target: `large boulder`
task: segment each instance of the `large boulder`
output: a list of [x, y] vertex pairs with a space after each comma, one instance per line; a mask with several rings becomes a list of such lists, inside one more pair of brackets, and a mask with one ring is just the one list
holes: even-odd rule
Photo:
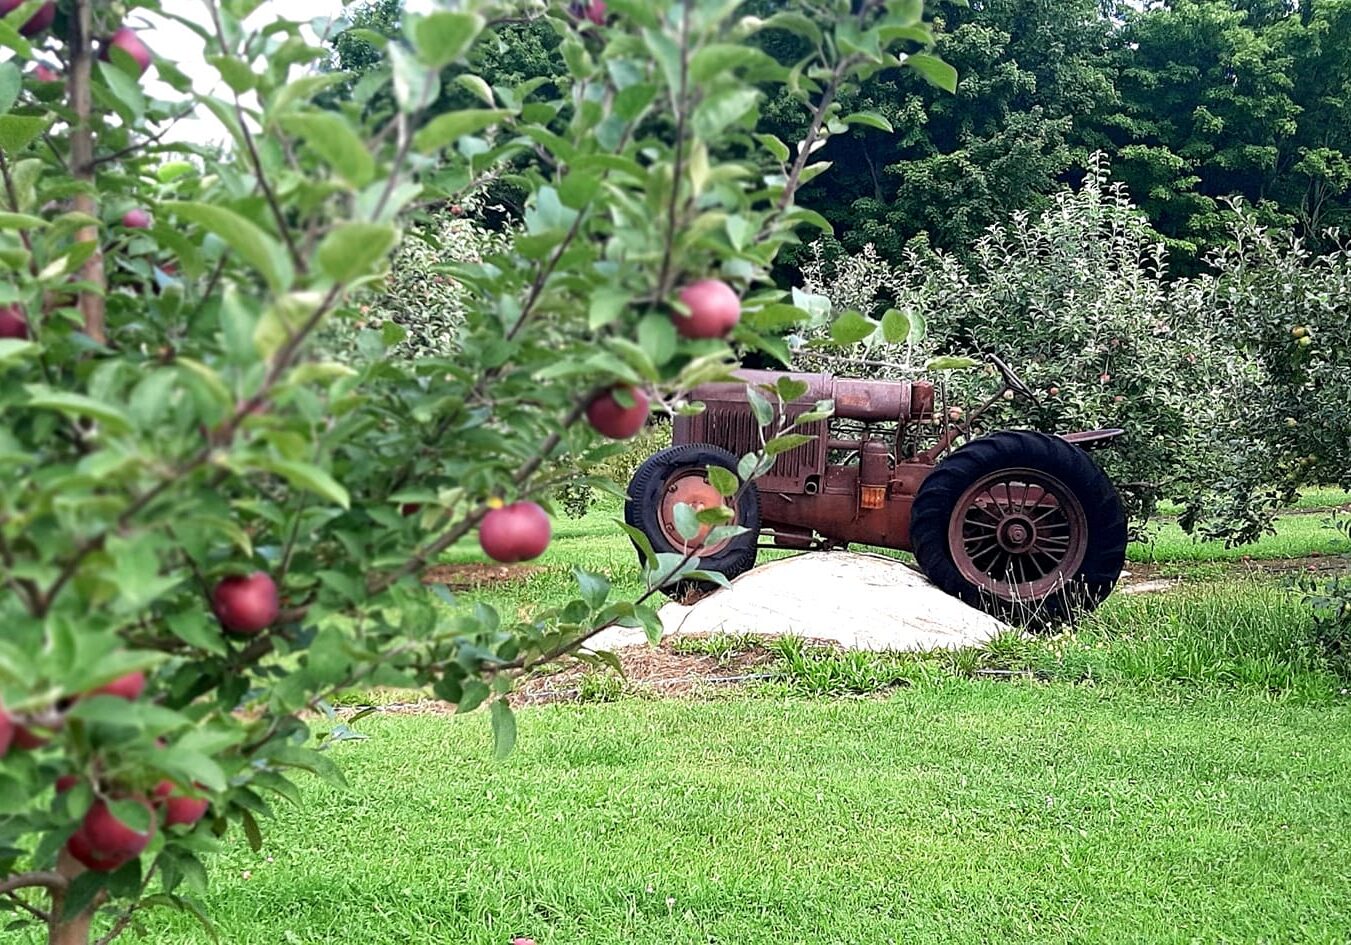
[[[797, 636], [850, 649], [917, 652], [979, 646], [1008, 628], [1001, 621], [942, 592], [912, 568], [890, 557], [836, 551], [803, 554], [770, 562], [736, 578], [730, 588], [718, 590], [687, 606], [672, 601], [660, 610], [665, 635], [754, 634], [768, 637]], [[592, 638], [588, 650], [613, 650], [646, 643], [642, 631], [614, 628]]]

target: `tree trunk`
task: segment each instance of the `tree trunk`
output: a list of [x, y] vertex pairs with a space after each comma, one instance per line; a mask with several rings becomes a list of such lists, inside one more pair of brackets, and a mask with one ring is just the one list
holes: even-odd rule
[[[76, 181], [92, 183], [95, 177], [93, 132], [89, 122], [92, 111], [91, 83], [94, 55], [92, 30], [93, 24], [93, 0], [76, 0], [70, 21], [69, 51], [70, 55], [69, 96], [75, 120], [70, 139], [70, 160], [72, 176]], [[99, 343], [106, 343], [104, 287], [106, 283], [101, 247], [96, 249], [83, 266], [81, 278], [98, 288], [81, 292], [79, 299], [86, 334]], [[73, 200], [74, 210], [98, 217], [97, 196], [91, 193], [80, 193]], [[97, 225], [79, 229], [76, 235], [77, 241], [99, 244], [100, 234]]]
[[[48, 945], [89, 945], [91, 926], [97, 904], [97, 899], [75, 916], [67, 917], [63, 915], [65, 907], [65, 890], [52, 889]], [[71, 881], [84, 872], [84, 868], [63, 849], [59, 855], [57, 871]]]

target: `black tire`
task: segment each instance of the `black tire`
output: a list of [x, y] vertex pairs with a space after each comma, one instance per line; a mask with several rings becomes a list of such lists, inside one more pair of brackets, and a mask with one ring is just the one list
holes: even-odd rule
[[[720, 466], [735, 474], [738, 460], [734, 455], [724, 449], [704, 444], [685, 444], [663, 449], [647, 459], [638, 469], [630, 482], [624, 511], [626, 523], [641, 530], [658, 553], [684, 554], [685, 549], [671, 538], [663, 528], [660, 519], [662, 501], [670, 482], [682, 473], [702, 473], [710, 466]], [[755, 566], [760, 526], [759, 496], [755, 486], [751, 484], [737, 499], [735, 523], [748, 528], [747, 532], [730, 540], [713, 554], [700, 557], [700, 569], [720, 573], [730, 580]], [[704, 591], [714, 590], [717, 586], [709, 582], [685, 581], [662, 590], [669, 596], [681, 599], [693, 590]]]
[[[1057, 437], [1030, 431], [1004, 431], [980, 438], [950, 454], [923, 482], [912, 510], [911, 543], [920, 568], [935, 585], [968, 604], [1023, 625], [1053, 624], [1094, 610], [1111, 592], [1124, 565], [1128, 531], [1124, 509], [1113, 483], [1086, 452]], [[1009, 471], [1009, 482], [1022, 481], [1022, 502], [1016, 512], [1039, 520], [1041, 510], [1061, 508], [1042, 504], [1049, 493], [1039, 475], [1068, 494], [1067, 507], [1064, 530], [1066, 547], [1066, 558], [1054, 565], [1044, 553], [1042, 582], [1057, 585], [1035, 594], [1018, 593], [1033, 585], [990, 577], [988, 587], [975, 583], [957, 564], [962, 555], [969, 571], [985, 560], [992, 575], [1002, 563], [1005, 576], [1013, 576], [1013, 559], [1032, 560], [1016, 549], [1012, 555], [996, 550], [987, 559], [953, 546], [950, 529], [962, 529], [963, 542], [983, 540], [971, 526], [999, 531], [995, 526], [983, 525], [977, 515], [998, 522], [987, 510], [993, 506], [1002, 515], [1006, 511], [992, 492], [968, 494], [990, 481], [1007, 502], [1009, 516], [1014, 514], [1016, 485], [1000, 484], [1000, 472]], [[1029, 481], [1043, 490], [1027, 512]], [[954, 524], [954, 515], [961, 512], [961, 524]]]

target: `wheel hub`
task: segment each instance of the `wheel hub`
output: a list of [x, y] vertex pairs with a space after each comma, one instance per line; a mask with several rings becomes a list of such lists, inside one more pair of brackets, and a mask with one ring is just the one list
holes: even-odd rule
[[1000, 546], [1007, 552], [1018, 554], [1025, 553], [1036, 545], [1037, 532], [1035, 524], [1029, 519], [1022, 516], [1009, 516], [1000, 527], [997, 533]]
[[982, 590], [1007, 600], [1036, 600], [1056, 591], [1076, 575], [1087, 554], [1087, 521], [1080, 501], [1054, 476], [1032, 469], [1007, 469], [984, 476], [967, 489], [954, 505], [949, 528], [949, 544], [954, 562], [964, 578]]
[[688, 505], [696, 512], [725, 505], [727, 501], [707, 480], [705, 470], [681, 470], [671, 477], [664, 488], [659, 517], [660, 526], [672, 546], [698, 548], [703, 556], [711, 555], [725, 547], [730, 538], [703, 548], [703, 542], [713, 526], [703, 523], [693, 539], [688, 540], [681, 536], [675, 522], [675, 507], [680, 504]]

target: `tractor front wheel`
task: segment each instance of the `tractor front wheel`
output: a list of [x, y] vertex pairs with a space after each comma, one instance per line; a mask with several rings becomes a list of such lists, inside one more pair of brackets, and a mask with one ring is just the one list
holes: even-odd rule
[[1004, 431], [972, 441], [940, 463], [924, 481], [914, 502], [910, 537], [918, 563], [928, 578], [944, 591], [986, 611], [1026, 624], [1054, 623], [1094, 609], [1110, 593], [1124, 565], [1127, 531], [1124, 510], [1113, 484], [1086, 452], [1056, 437], [1029, 431]]
[[[736, 474], [737, 458], [728, 451], [705, 444], [686, 444], [663, 449], [649, 458], [640, 466], [630, 482], [625, 509], [625, 522], [643, 532], [656, 552], [683, 555], [692, 550], [698, 555], [701, 570], [723, 574], [729, 580], [751, 569], [755, 564], [760, 526], [759, 496], [753, 484], [734, 499], [724, 499], [708, 481], [707, 466], [719, 466]], [[675, 523], [674, 506], [684, 503], [697, 510], [727, 504], [733, 512], [732, 523], [748, 529], [744, 534], [703, 547], [702, 540], [710, 529], [707, 525], [689, 543], [680, 535]], [[662, 589], [665, 593], [678, 599], [693, 590], [711, 590], [716, 586], [706, 582], [685, 581]]]

